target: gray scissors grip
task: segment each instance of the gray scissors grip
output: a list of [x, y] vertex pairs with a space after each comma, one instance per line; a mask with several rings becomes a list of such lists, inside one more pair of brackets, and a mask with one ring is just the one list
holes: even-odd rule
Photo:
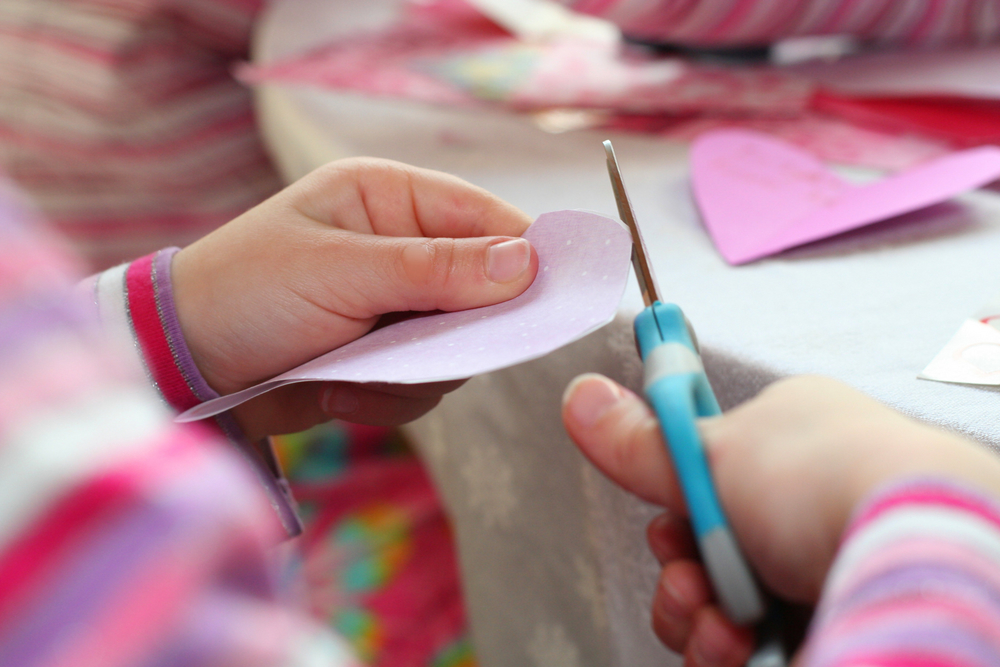
[[697, 354], [681, 342], [666, 342], [652, 349], [644, 361], [644, 389], [648, 392], [649, 388], [656, 384], [661, 378], [677, 375], [691, 373], [700, 373], [704, 371], [701, 360]]
[[724, 527], [719, 527], [709, 531], [699, 539], [701, 554], [713, 585], [728, 617], [738, 624], [747, 625], [758, 621], [764, 616], [765, 604], [754, 578], [745, 561], [730, 530]]

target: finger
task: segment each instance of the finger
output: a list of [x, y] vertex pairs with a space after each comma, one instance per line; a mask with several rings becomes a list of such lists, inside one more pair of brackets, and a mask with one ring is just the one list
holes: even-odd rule
[[709, 606], [701, 609], [696, 615], [690, 641], [685, 656], [686, 667], [742, 667], [750, 656], [754, 645], [754, 636], [751, 630], [736, 625], [727, 619], [717, 606]]
[[332, 163], [312, 173], [301, 182], [300, 210], [319, 221], [355, 231], [390, 236], [417, 236], [462, 238], [482, 236], [520, 236], [531, 223], [531, 218], [515, 207], [487, 191], [448, 174], [381, 159], [357, 158]]
[[336, 418], [355, 423], [380, 426], [393, 426], [409, 422], [420, 417], [438, 404], [442, 395], [433, 391], [421, 396], [401, 396], [374, 390], [358, 384], [309, 382], [286, 385], [260, 396], [233, 409], [233, 414], [246, 435], [254, 440], [270, 435], [298, 432]]
[[652, 619], [652, 626], [655, 633], [662, 642], [673, 650], [683, 653], [690, 640], [697, 612], [711, 603], [711, 592], [703, 566], [695, 560], [684, 559], [669, 562], [663, 569], [654, 597]]
[[325, 247], [318, 248], [317, 265], [329, 265], [335, 272], [330, 280], [315, 283], [312, 289], [320, 291], [315, 298], [329, 310], [353, 319], [366, 321], [381, 314], [398, 311], [462, 310], [496, 304], [521, 294], [533, 282], [538, 266], [538, 256], [527, 240], [508, 237], [490, 237], [463, 239], [442, 238], [436, 239], [394, 238], [341, 232], [329, 234]]
[[452, 392], [465, 384], [468, 380], [460, 380], [413, 384], [377, 383], [366, 383], [365, 388], [377, 392], [403, 397], [417, 398], [439, 396]]
[[565, 427], [571, 437], [590, 460], [616, 483], [647, 501], [662, 505], [679, 514], [684, 514], [684, 505], [670, 458], [665, 449], [656, 419], [642, 400], [637, 396], [603, 376], [586, 373], [573, 380], [564, 394], [562, 414]]
[[423, 415], [438, 404], [443, 394], [433, 393], [421, 396], [403, 396], [375, 390], [363, 385], [347, 383], [329, 383], [320, 394], [320, 407], [327, 419], [335, 418], [356, 423], [380, 426], [393, 426], [409, 422]]
[[691, 526], [688, 521], [670, 512], [665, 512], [652, 520], [647, 528], [647, 540], [654, 555], [657, 559], [661, 566], [672, 560], [697, 558], [697, 548], [694, 540]]

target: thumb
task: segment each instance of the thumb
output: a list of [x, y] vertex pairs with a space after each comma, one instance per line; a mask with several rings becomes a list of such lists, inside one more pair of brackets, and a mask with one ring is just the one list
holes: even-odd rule
[[350, 282], [352, 311], [355, 317], [364, 318], [397, 311], [462, 310], [490, 305], [508, 300], [521, 294], [533, 282], [538, 266], [537, 254], [527, 240], [514, 237], [438, 238], [406, 238], [351, 234], [349, 241], [366, 247], [347, 249], [340, 253], [341, 267], [348, 274], [359, 278]]
[[567, 432], [587, 458], [616, 484], [647, 501], [660, 505], [680, 514], [685, 513], [685, 507], [670, 457], [665, 448], [658, 422], [646, 403], [637, 395], [605, 377], [589, 373], [573, 379], [564, 393], [562, 415]]

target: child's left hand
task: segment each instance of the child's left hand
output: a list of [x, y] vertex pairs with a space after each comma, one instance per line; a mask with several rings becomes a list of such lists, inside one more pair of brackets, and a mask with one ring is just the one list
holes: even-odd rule
[[[827, 378], [805, 376], [783, 379], [764, 389], [758, 396], [720, 416], [699, 420], [698, 426], [719, 498], [746, 558], [767, 590], [786, 600], [810, 607], [816, 603], [852, 513], [873, 491], [893, 481], [926, 477], [944, 478], [1000, 497], [1000, 461], [982, 446], [905, 417], [848, 386]], [[649, 543], [662, 568], [653, 604], [652, 627], [665, 645], [686, 656], [687, 667], [741, 667], [753, 648], [753, 633], [728, 621], [714, 597], [706, 571], [698, 558], [680, 487], [655, 415], [642, 398], [605, 377], [585, 374], [572, 382], [564, 395], [563, 420], [570, 436], [595, 465], [626, 490], [669, 510], [649, 526]]]
[[[383, 160], [351, 158], [324, 166], [240, 217], [178, 253], [173, 260], [172, 279], [177, 310], [186, 341], [206, 381], [221, 394], [235, 393], [367, 334], [382, 314], [401, 311], [459, 310], [495, 304], [517, 296], [531, 284], [537, 270], [537, 256], [527, 241], [518, 238], [532, 222], [524, 213], [487, 192], [451, 176]], [[414, 419], [436, 405], [442, 394], [460, 386], [460, 382], [380, 387], [339, 383], [301, 383], [275, 390], [233, 410], [249, 437], [296, 431], [333, 418], [375, 424], [397, 424]]]

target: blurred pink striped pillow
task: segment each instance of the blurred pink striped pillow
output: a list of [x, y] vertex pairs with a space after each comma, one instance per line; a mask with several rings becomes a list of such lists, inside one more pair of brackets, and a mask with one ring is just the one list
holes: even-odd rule
[[581, 12], [600, 16], [618, 24], [627, 35], [651, 41], [704, 46], [730, 46], [766, 44], [788, 36], [846, 34], [870, 41], [926, 45], [994, 41], [1000, 34], [1000, 0], [561, 0], [562, 4]]
[[98, 268], [169, 245], [183, 245], [232, 218], [276, 191], [281, 185], [257, 135], [249, 91], [234, 81], [229, 72], [233, 61], [245, 57], [251, 26], [263, 0], [1, 0], [0, 5], [0, 166], [25, 189], [42, 209]]

